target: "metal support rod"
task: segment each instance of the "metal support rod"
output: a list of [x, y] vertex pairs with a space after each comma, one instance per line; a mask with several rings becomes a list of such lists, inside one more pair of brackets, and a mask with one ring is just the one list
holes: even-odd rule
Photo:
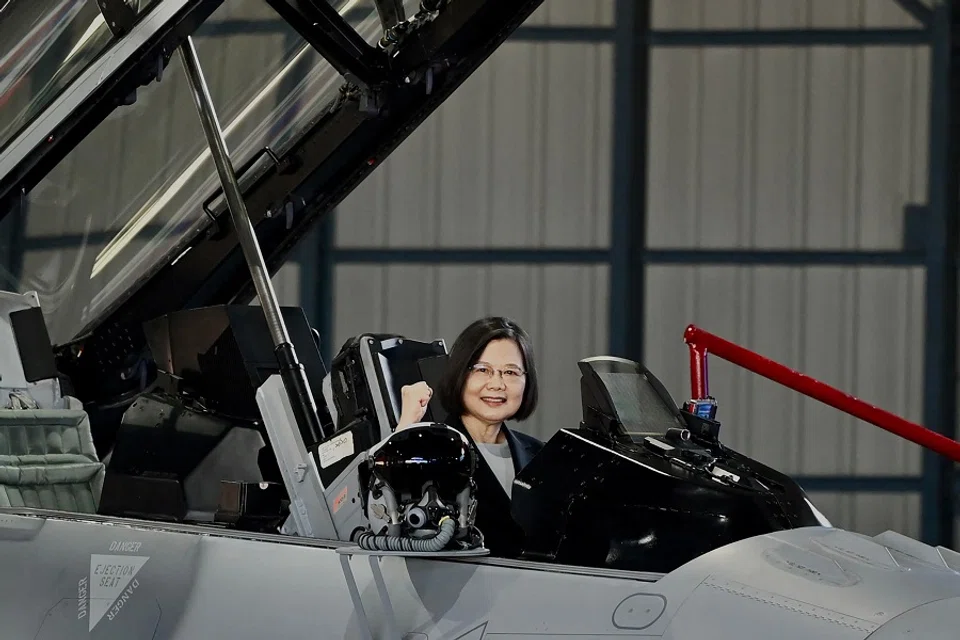
[[691, 372], [692, 392], [695, 398], [706, 390], [706, 358], [709, 353], [798, 392], [922, 446], [953, 461], [960, 462], [960, 443], [937, 432], [893, 414], [833, 387], [693, 325], [689, 325], [684, 334], [684, 341], [689, 345], [691, 352], [691, 365], [699, 368], [698, 372]]
[[289, 336], [281, 316], [280, 307], [240, 190], [211, 98], [202, 73], [192, 38], [188, 37], [180, 49], [181, 57], [204, 133], [224, 191], [228, 206], [248, 268], [266, 317], [268, 329], [275, 346], [290, 342]]
[[239, 243], [266, 320], [267, 327], [274, 345], [283, 382], [298, 422], [298, 426], [307, 446], [321, 439], [324, 435], [313, 396], [311, 392], [304, 368], [298, 360], [282, 316], [281, 309], [234, 171], [211, 97], [203, 75], [192, 37], [188, 37], [179, 49], [180, 55], [209, 149], [215, 164]]
[[385, 33], [405, 20], [405, 12], [402, 0], [375, 0], [376, 7], [381, 23], [383, 32]]

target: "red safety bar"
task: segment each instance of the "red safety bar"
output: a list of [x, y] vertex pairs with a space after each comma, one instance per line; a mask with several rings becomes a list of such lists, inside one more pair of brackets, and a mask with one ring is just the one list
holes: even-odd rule
[[694, 400], [709, 398], [707, 366], [707, 354], [711, 353], [723, 359], [787, 387], [936, 452], [956, 462], [960, 462], [960, 443], [920, 425], [906, 420], [810, 377], [692, 325], [685, 329], [684, 338], [690, 349], [691, 389]]

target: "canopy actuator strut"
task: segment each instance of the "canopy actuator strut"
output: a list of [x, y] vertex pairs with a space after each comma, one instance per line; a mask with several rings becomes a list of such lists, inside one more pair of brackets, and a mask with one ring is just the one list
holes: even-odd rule
[[375, 0], [375, 4], [379, 15], [384, 34], [405, 20], [405, 13], [402, 0]]
[[[386, 80], [385, 66], [386, 60], [383, 53], [368, 44], [347, 22], [327, 0], [266, 0], [281, 18], [295, 30], [348, 81], [365, 89], [370, 89]], [[388, 5], [378, 3], [378, 11], [387, 10], [387, 18], [392, 19]]]
[[236, 178], [210, 94], [203, 75], [192, 37], [187, 37], [179, 50], [194, 101], [208, 145], [218, 173], [228, 207], [249, 272], [262, 307], [274, 346], [282, 379], [297, 421], [300, 433], [308, 446], [323, 439], [324, 434], [313, 395], [309, 386], [304, 368], [298, 359], [282, 317], [279, 303]]

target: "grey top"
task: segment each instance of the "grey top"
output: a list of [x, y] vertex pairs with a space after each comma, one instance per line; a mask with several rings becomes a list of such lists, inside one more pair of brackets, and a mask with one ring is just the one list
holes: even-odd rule
[[515, 476], [515, 472], [509, 444], [505, 442], [501, 444], [492, 443], [477, 443], [482, 454], [486, 462], [500, 482], [509, 497], [512, 497], [512, 484]]

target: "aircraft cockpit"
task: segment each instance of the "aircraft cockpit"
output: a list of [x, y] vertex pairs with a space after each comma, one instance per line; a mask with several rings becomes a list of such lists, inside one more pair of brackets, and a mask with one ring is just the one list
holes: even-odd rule
[[[304, 3], [291, 0], [240, 0], [246, 14], [261, 12], [272, 20], [278, 37], [243, 72], [208, 85], [202, 64], [218, 39], [246, 28], [231, 18], [239, 3], [198, 0], [125, 1], [33, 3], [14, 0], [0, 11], [0, 177], [0, 291], [0, 345], [3, 355], [3, 475], [7, 505], [279, 535], [337, 544], [393, 545], [364, 535], [407, 531], [410, 549], [429, 547], [456, 522], [449, 545], [482, 548], [472, 528], [471, 463], [456, 435], [445, 430], [436, 397], [422, 423], [401, 438], [396, 434], [400, 388], [414, 381], [436, 381], [445, 366], [445, 342], [359, 332], [326, 364], [319, 355], [322, 340], [300, 308], [280, 306], [269, 279], [300, 239], [417, 126], [540, 4], [539, 0], [337, 0]], [[525, 559], [611, 568], [666, 570], [697, 554], [747, 535], [814, 522], [798, 488], [785, 477], [721, 446], [715, 420], [679, 409], [653, 375], [637, 363], [602, 357], [581, 360], [583, 422], [564, 425], [514, 482], [514, 516], [525, 533]], [[411, 483], [389, 470], [430, 463], [445, 479]], [[419, 441], [431, 443], [432, 457], [416, 455]], [[700, 537], [679, 536], [692, 525], [704, 532]]]
[[312, 327], [304, 308], [280, 305], [272, 277], [325, 217], [489, 58], [544, 0], [8, 0], [0, 3], [0, 560], [5, 568], [3, 628], [7, 637], [53, 638], [226, 637], [463, 638], [544, 636], [742, 637], [744, 619], [765, 633], [787, 630], [795, 637], [892, 637], [905, 629], [955, 634], [958, 554], [889, 533], [871, 538], [828, 527], [793, 480], [725, 446], [704, 373], [706, 349], [724, 342], [690, 342], [694, 399], [679, 405], [642, 363], [590, 354], [565, 366], [580, 375], [582, 416], [569, 416], [514, 479], [511, 494], [520, 550], [510, 558], [488, 557], [474, 476], [481, 461], [465, 434], [449, 425], [436, 396], [421, 422], [398, 429], [401, 388], [423, 379], [433, 387], [447, 365], [447, 344], [434, 335], [375, 333], [363, 325], [349, 329], [354, 337], [332, 346], [329, 327]]
[[[280, 534], [331, 542], [359, 544], [387, 551], [449, 551], [448, 543], [468, 550], [482, 548], [482, 532], [472, 528], [470, 478], [477, 462], [456, 452], [470, 450], [458, 432], [435, 423], [442, 410], [433, 405], [420, 428], [396, 432], [399, 387], [423, 379], [435, 385], [446, 360], [444, 341], [423, 342], [397, 335], [361, 334], [345, 342], [328, 370], [320, 357], [317, 338], [300, 308], [284, 307], [282, 313], [312, 389], [318, 389], [322, 432], [299, 430], [273, 351], [264, 315], [257, 306], [227, 305], [175, 312], [145, 324], [155, 377], [126, 409], [102, 463], [91, 445], [85, 450], [88, 500], [82, 509], [106, 516], [215, 527], [264, 534]], [[582, 421], [562, 427], [514, 481], [513, 515], [525, 534], [521, 559], [577, 566], [667, 572], [714, 548], [764, 532], [819, 523], [800, 489], [787, 477], [721, 445], [718, 421], [677, 406], [653, 374], [637, 363], [609, 356], [581, 359]], [[44, 328], [38, 308], [7, 310], [13, 329], [5, 349], [21, 354], [42, 353]], [[437, 549], [430, 546], [446, 515], [460, 522]], [[23, 359], [27, 379], [34, 379], [41, 360]], [[20, 395], [43, 394], [34, 387], [15, 390]], [[52, 474], [58, 465], [55, 455], [46, 469]]]

